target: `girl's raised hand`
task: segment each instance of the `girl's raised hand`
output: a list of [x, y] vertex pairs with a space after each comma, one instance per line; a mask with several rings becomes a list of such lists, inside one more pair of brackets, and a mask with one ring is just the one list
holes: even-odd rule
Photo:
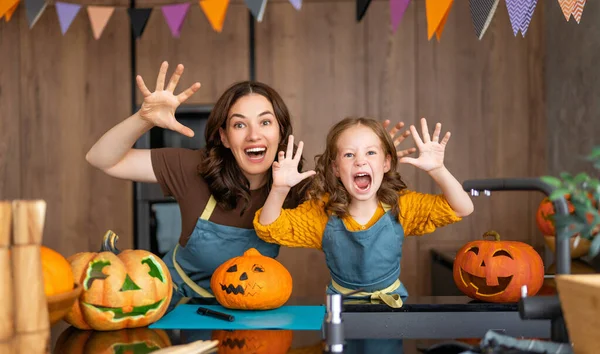
[[398, 162], [411, 164], [425, 171], [429, 172], [444, 166], [444, 158], [445, 148], [452, 134], [448, 131], [444, 136], [441, 141], [439, 139], [441, 131], [441, 123], [436, 124], [433, 136], [430, 137], [426, 119], [422, 117], [421, 122], [423, 141], [415, 128], [412, 124], [410, 130], [416, 145], [419, 152], [418, 158], [406, 157], [402, 157]]
[[174, 95], [174, 91], [184, 70], [183, 64], [179, 64], [170, 79], [166, 88], [164, 87], [166, 75], [168, 68], [168, 64], [166, 61], [162, 63], [157, 79], [155, 92], [151, 92], [146, 86], [141, 76], [137, 74], [136, 83], [144, 98], [141, 108], [139, 112], [141, 118], [151, 123], [152, 125], [178, 132], [189, 137], [193, 137], [194, 133], [190, 128], [183, 125], [176, 120], [175, 115], [176, 108], [190, 97], [202, 86], [197, 82], [183, 92], [178, 95]]
[[294, 139], [293, 135], [290, 135], [288, 141], [287, 148], [287, 152], [280, 151], [278, 154], [278, 159], [273, 164], [273, 189], [280, 188], [291, 188], [306, 178], [315, 175], [316, 171], [312, 170], [304, 172], [298, 172], [298, 166], [302, 155], [303, 145], [303, 141], [299, 142], [297, 150], [295, 154], [293, 153]]

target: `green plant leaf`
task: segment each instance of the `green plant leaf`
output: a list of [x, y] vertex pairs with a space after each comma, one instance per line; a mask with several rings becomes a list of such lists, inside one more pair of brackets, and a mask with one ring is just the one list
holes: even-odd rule
[[567, 194], [569, 194], [569, 192], [567, 189], [561, 188], [557, 188], [559, 189], [556, 189], [550, 194], [549, 199], [553, 201], [554, 201], [563, 197]]
[[570, 173], [566, 172], [561, 172], [559, 175], [562, 180], [566, 182], [570, 182], [573, 179]]
[[558, 188], [562, 187], [562, 182], [559, 178], [552, 176], [542, 176], [540, 179], [545, 183], [556, 188]]
[[594, 257], [600, 252], [600, 237], [595, 237], [591, 243], [590, 248], [588, 255], [593, 258]]
[[580, 173], [573, 178], [573, 183], [577, 185], [578, 185], [582, 184], [588, 180], [589, 180], [589, 176], [585, 172], [581, 172], [583, 173]]

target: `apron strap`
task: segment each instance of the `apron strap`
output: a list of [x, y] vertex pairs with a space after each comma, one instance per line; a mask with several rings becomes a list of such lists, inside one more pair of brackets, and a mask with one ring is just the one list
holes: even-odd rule
[[[192, 280], [189, 277], [180, 266], [177, 262], [176, 258], [176, 254], [179, 247], [179, 243], [177, 243], [173, 251], [172, 260], [174, 266], [177, 272], [184, 282], [195, 292], [202, 297], [207, 298], [214, 298], [214, 295], [213, 295], [205, 289], [201, 287]], [[208, 220], [212, 214], [217, 203], [215, 198], [211, 195], [200, 218], [204, 220]], [[174, 290], [178, 290], [178, 288], [173, 281]]]
[[[370, 297], [371, 300], [381, 300], [387, 305], [392, 308], [402, 308], [403, 302], [399, 294], [387, 294], [397, 289], [402, 285], [399, 279], [395, 279], [397, 280], [391, 285], [383, 289], [372, 292], [360, 292], [352, 295], [352, 297]], [[332, 279], [331, 282], [333, 288], [343, 295], [354, 291], [354, 290], [346, 288], [340, 285]]]
[[386, 213], [390, 210], [391, 210], [391, 206], [388, 204], [383, 203], [381, 204], [383, 208]]

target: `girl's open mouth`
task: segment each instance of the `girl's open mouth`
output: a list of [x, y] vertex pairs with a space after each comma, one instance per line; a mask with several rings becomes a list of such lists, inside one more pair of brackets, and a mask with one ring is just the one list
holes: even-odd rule
[[357, 190], [361, 192], [366, 192], [370, 190], [372, 178], [367, 172], [361, 172], [354, 175], [354, 183]]

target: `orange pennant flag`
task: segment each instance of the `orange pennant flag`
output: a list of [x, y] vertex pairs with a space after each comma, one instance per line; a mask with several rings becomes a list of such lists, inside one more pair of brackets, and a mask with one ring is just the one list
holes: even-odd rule
[[88, 14], [92, 28], [94, 37], [97, 41], [99, 39], [107, 23], [111, 17], [114, 11], [114, 7], [102, 6], [88, 6], [87, 9]]
[[13, 7], [8, 10], [4, 15], [6, 23], [7, 21], [8, 23], [11, 19], [14, 13], [18, 7], [20, 2], [20, 0], [17, 0]]
[[229, 0], [200, 0], [199, 5], [204, 12], [213, 29], [218, 32], [222, 31], [227, 10], [229, 2]]
[[426, 12], [428, 32], [428, 39], [430, 40], [435, 32], [438, 41], [440, 40], [447, 18], [454, 0], [426, 0]]
[[0, 0], [0, 19], [6, 14], [7, 18], [7, 22], [9, 20], [17, 6], [19, 2], [19, 0]]

